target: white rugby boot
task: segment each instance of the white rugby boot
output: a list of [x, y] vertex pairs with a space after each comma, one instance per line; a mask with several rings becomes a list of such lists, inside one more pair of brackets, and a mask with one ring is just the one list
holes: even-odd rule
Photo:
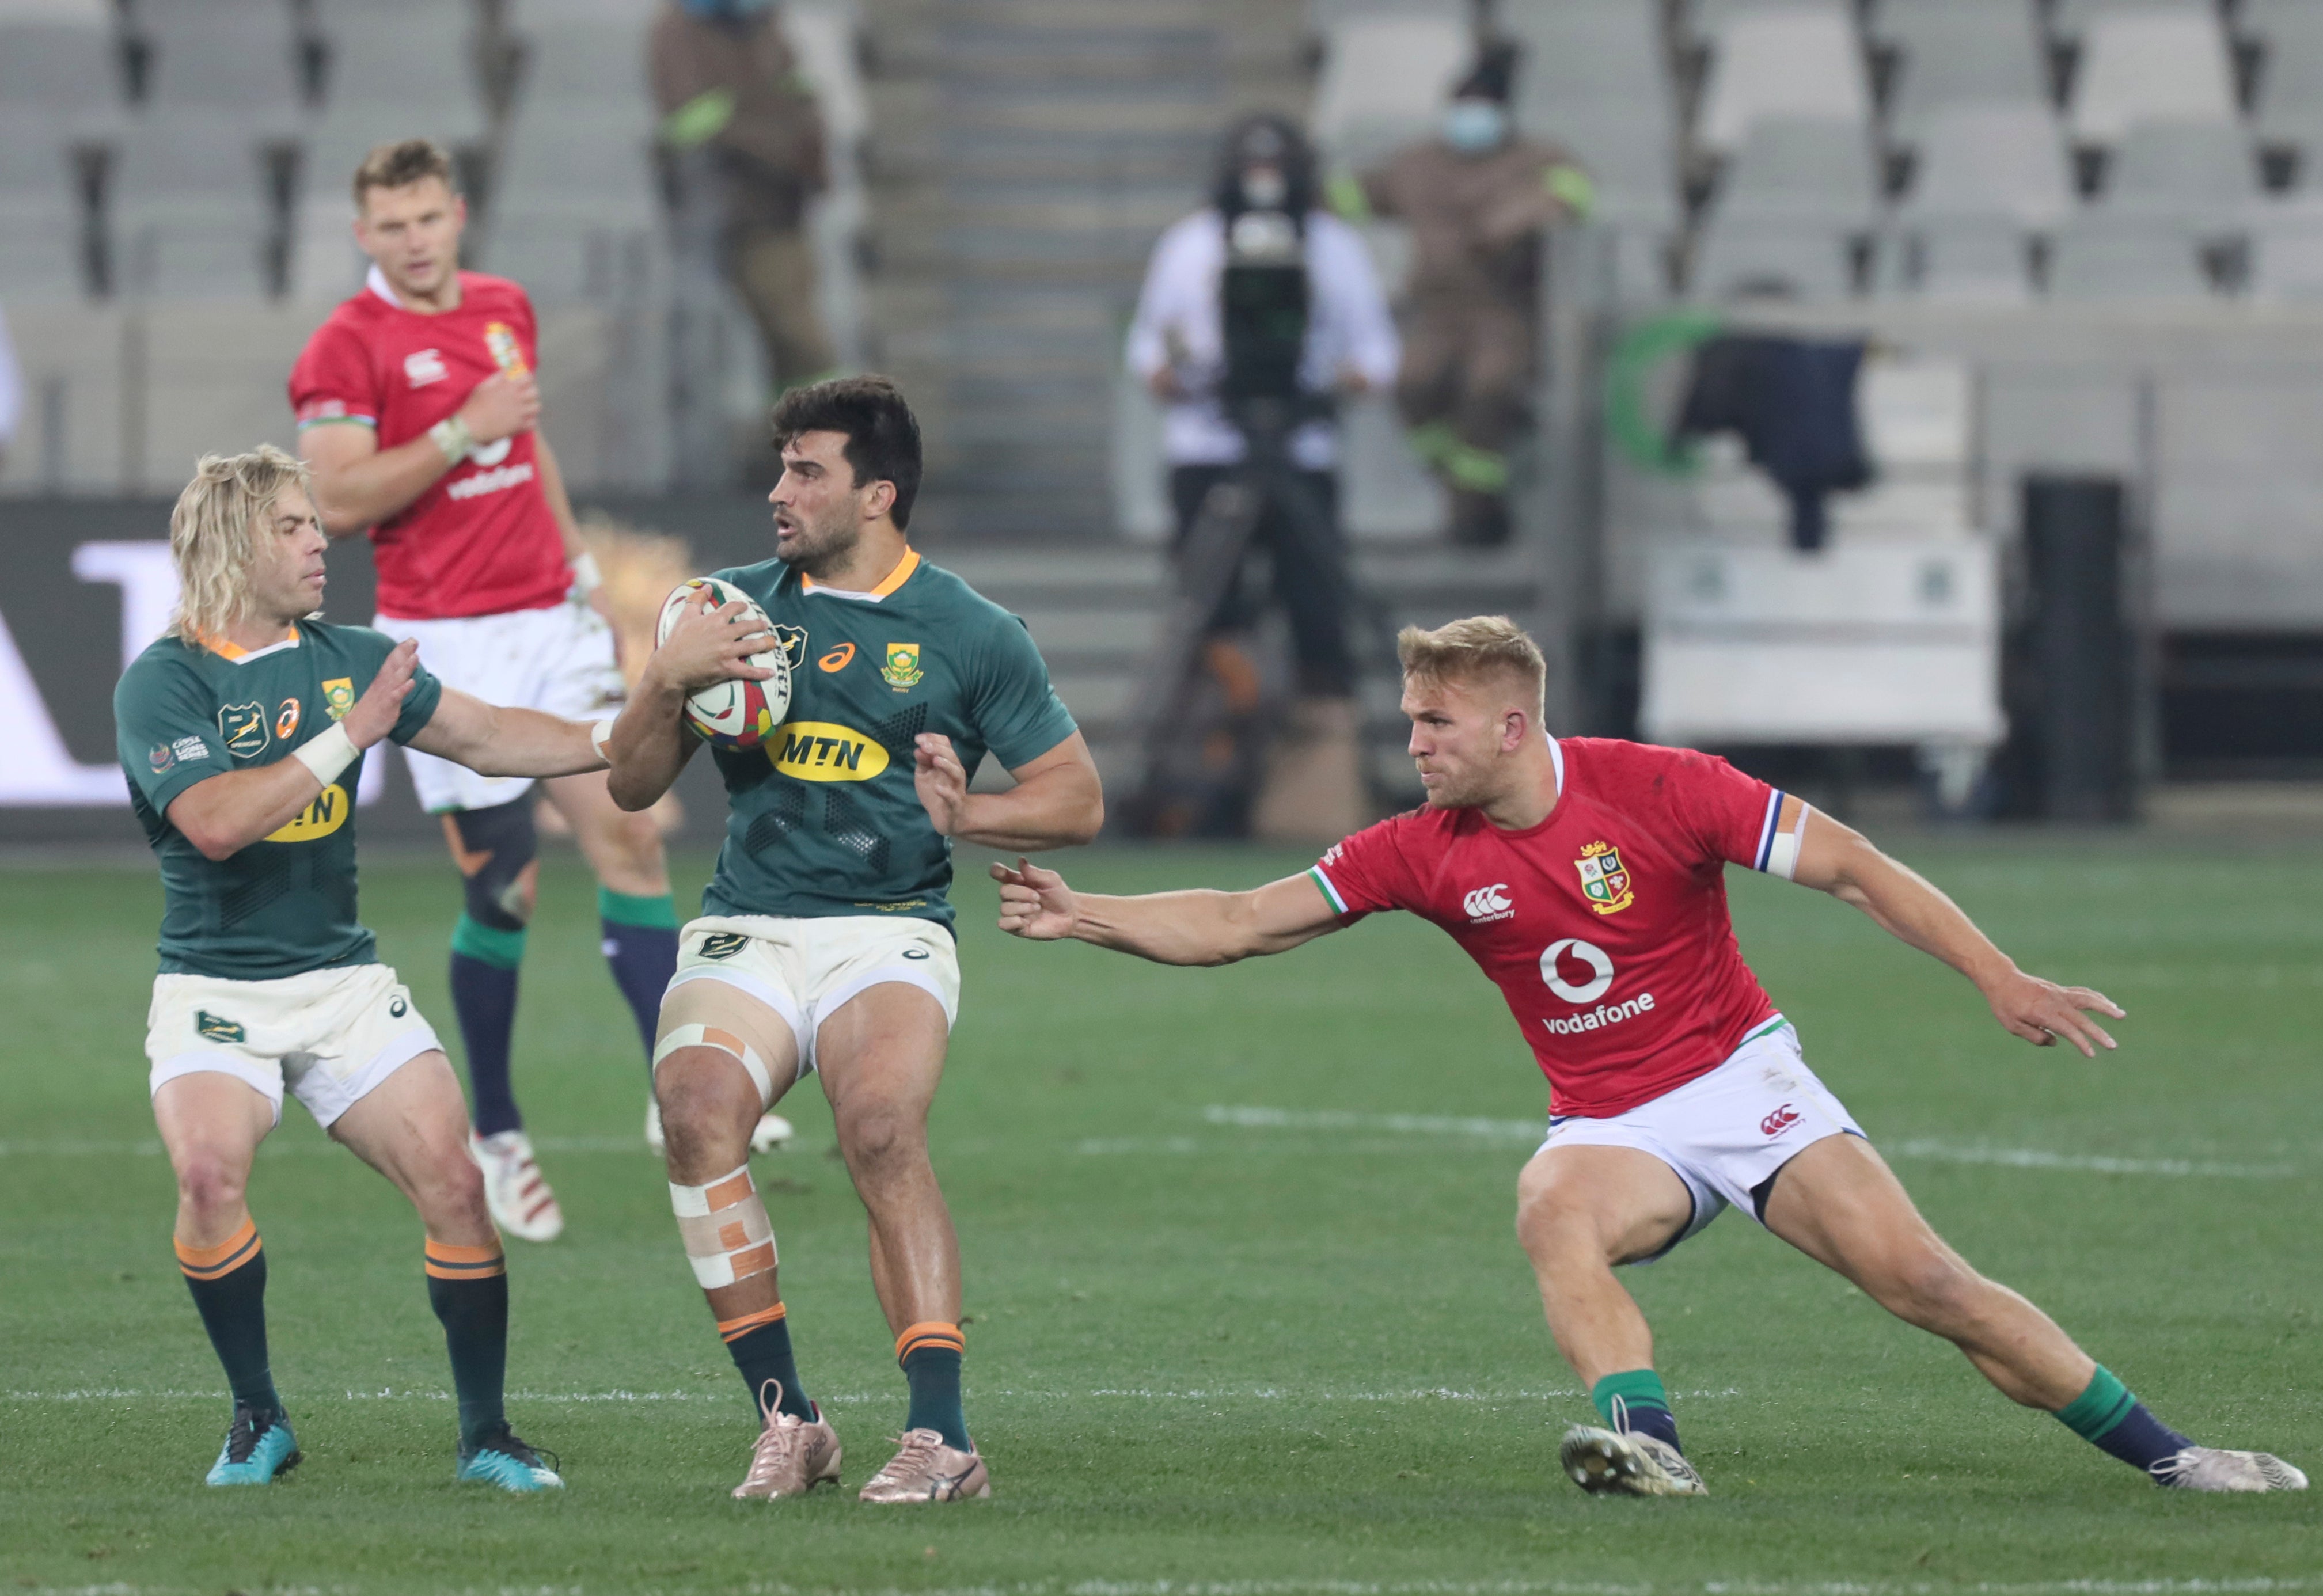
[[[765, 1152], [786, 1147], [795, 1133], [790, 1121], [778, 1114], [768, 1112], [762, 1114], [754, 1128], [751, 1138], [751, 1150], [755, 1152]], [[649, 1149], [657, 1155], [666, 1153], [666, 1142], [657, 1099], [649, 1096], [645, 1122], [645, 1139]]]
[[1576, 1426], [1566, 1431], [1560, 1446], [1560, 1463], [1565, 1472], [1584, 1491], [1646, 1496], [1701, 1496], [1708, 1494], [1700, 1475], [1678, 1450], [1653, 1436], [1633, 1432], [1621, 1433], [1594, 1426]]
[[470, 1154], [482, 1171], [488, 1206], [492, 1219], [504, 1234], [529, 1242], [545, 1243], [556, 1240], [564, 1231], [564, 1217], [556, 1199], [537, 1166], [528, 1134], [519, 1129], [470, 1139]]
[[2150, 1473], [2163, 1487], [2212, 1492], [2257, 1492], [2308, 1490], [2309, 1480], [2303, 1472], [2272, 1454], [2195, 1445], [2151, 1466]]

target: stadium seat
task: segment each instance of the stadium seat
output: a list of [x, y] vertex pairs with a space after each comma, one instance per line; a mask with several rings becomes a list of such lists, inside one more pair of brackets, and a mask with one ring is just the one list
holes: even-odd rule
[[[11, 306], [10, 331], [23, 386], [23, 402], [16, 439], [0, 459], [0, 494], [119, 494], [131, 490], [124, 476], [122, 412], [125, 313], [111, 306], [50, 302]], [[0, 262], [12, 256], [14, 241], [6, 224], [0, 222]]]
[[0, 194], [0, 304], [71, 302], [84, 298], [88, 289], [85, 266], [85, 231], [81, 207], [60, 193], [42, 197]]
[[1865, 123], [1869, 115], [1869, 98], [1859, 37], [1850, 17], [1835, 5], [1742, 10], [1726, 17], [1717, 34], [1696, 135], [1704, 148], [1723, 153], [1740, 146], [1754, 124], [1768, 117], [1813, 117], [1833, 123]]
[[2050, 25], [2061, 38], [2077, 39], [2085, 35], [2093, 22], [2125, 14], [2151, 14], [2160, 13], [2173, 13], [2216, 17], [2217, 8], [2213, 0], [2055, 0]]
[[1712, 206], [1717, 217], [1774, 216], [1811, 218], [1843, 226], [1868, 225], [1876, 208], [1878, 190], [1867, 129], [1852, 121], [1787, 116], [1757, 121], [1728, 164]]
[[69, 22], [14, 21], [0, 14], [0, 114], [36, 107], [52, 120], [61, 118], [76, 125], [117, 122], [124, 101], [121, 51], [112, 31]]
[[325, 46], [324, 105], [330, 114], [352, 105], [399, 105], [424, 123], [452, 115], [480, 123], [482, 107], [475, 21], [466, 6], [388, 5], [372, 8], [342, 5], [322, 20], [321, 37]]
[[644, 133], [590, 119], [571, 121], [545, 108], [523, 116], [510, 136], [482, 243], [484, 269], [517, 279], [541, 302], [581, 300], [612, 301], [634, 298], [665, 280], [663, 227], [649, 143]]
[[1887, 111], [1893, 142], [1907, 145], [1918, 142], [1933, 116], [1958, 104], [2048, 106], [2048, 77], [2031, 14], [2019, 3], [1998, 7], [1950, 0], [1942, 6], [1921, 5], [1882, 13], [1894, 31], [1887, 36], [1902, 51], [1897, 78]]
[[294, 117], [304, 101], [298, 44], [288, 0], [179, 0], [175, 4], [141, 5], [135, 13], [135, 30], [149, 52], [144, 87], [145, 105], [157, 111], [182, 108], [226, 109], [280, 126]]
[[1474, 52], [1473, 35], [1464, 23], [1431, 15], [1397, 13], [1362, 15], [1335, 24], [1325, 37], [1325, 56], [1310, 116], [1309, 133], [1335, 163], [1362, 168], [1433, 128], [1451, 87], [1471, 65]]
[[2245, 21], [2264, 23], [2265, 55], [2258, 75], [2254, 122], [2262, 142], [2299, 147], [2309, 151], [2309, 179], [2311, 183], [2318, 151], [2323, 151], [2323, 8], [2303, 0], [2296, 12], [2281, 11], [2261, 19], [2245, 11]]
[[1388, 14], [1420, 15], [1464, 23], [1470, 14], [1469, 0], [1306, 0], [1306, 20], [1310, 32], [1324, 35], [1345, 22]]
[[145, 383], [129, 400], [142, 409], [132, 436], [142, 442], [125, 463], [126, 489], [133, 493], [174, 494], [181, 489], [193, 462], [206, 453], [237, 453], [262, 440], [295, 452], [296, 430], [285, 391], [286, 375], [328, 307], [194, 302], [153, 303], [139, 310]]
[[1556, 113], [1566, 98], [1609, 99], [1639, 96], [1666, 105], [1672, 90], [1656, 8], [1644, 0], [1505, 0], [1499, 8], [1499, 29], [1520, 46], [1514, 106], [1520, 121], [1532, 125]]
[[109, 31], [116, 21], [114, 0], [0, 0], [0, 23], [31, 23], [69, 24]]
[[2303, 198], [2256, 206], [2250, 214], [2251, 262], [2250, 289], [2254, 298], [2263, 300], [2323, 300], [2323, 200]]
[[1938, 216], [2009, 216], [2025, 225], [2043, 226], [2070, 214], [2076, 201], [2061, 129], [2047, 105], [2036, 102], [2000, 105], [1956, 105], [1941, 108], [1925, 124], [1912, 185], [1903, 206], [1915, 220]]
[[1930, 217], [1898, 226], [1882, 240], [1874, 284], [1879, 296], [1953, 303], [2010, 304], [2026, 302], [2033, 297], [2026, 237], [2017, 220], [2006, 215], [1973, 216], [1955, 215]]
[[564, 23], [528, 32], [518, 92], [519, 105], [550, 102], [593, 105], [602, 113], [654, 119], [647, 81], [647, 46], [641, 15], [638, 23], [587, 21]]
[[2047, 289], [2051, 298], [2060, 299], [2208, 298], [2209, 290], [2192, 241], [2182, 229], [2163, 219], [2111, 214], [2099, 207], [2074, 216], [2055, 236], [2051, 252]]
[[2233, 226], [2260, 197], [2257, 167], [2248, 133], [2238, 124], [2213, 122], [2147, 121], [2132, 125], [2114, 150], [2107, 166], [2103, 202], [2107, 209], [2168, 218], [2195, 231], [2216, 231]]
[[2080, 142], [2102, 145], [2116, 142], [2133, 124], [2143, 120], [2234, 121], [2237, 115], [2225, 39], [2216, 16], [2204, 9], [2155, 13], [2110, 12], [2093, 17], [2087, 30], [2070, 114], [2070, 131]]
[[1694, 299], [1716, 301], [1737, 298], [1765, 297], [1825, 302], [1852, 294], [1851, 240], [1838, 229], [1796, 219], [1761, 216], [1712, 218], [1700, 235], [1688, 288]]
[[111, 184], [108, 209], [116, 289], [143, 298], [257, 298], [270, 290], [269, 262], [277, 231], [263, 183], [264, 133], [232, 114], [183, 114], [143, 118], [124, 134]]

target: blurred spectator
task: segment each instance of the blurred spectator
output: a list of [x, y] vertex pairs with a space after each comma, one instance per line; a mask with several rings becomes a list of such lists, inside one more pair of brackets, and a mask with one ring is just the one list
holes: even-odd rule
[[1517, 57], [1513, 44], [1493, 41], [1455, 89], [1437, 136], [1412, 145], [1360, 179], [1335, 182], [1334, 199], [1351, 220], [1380, 216], [1407, 222], [1414, 242], [1413, 269], [1403, 290], [1405, 352], [1396, 395], [1414, 446], [1451, 491], [1453, 539], [1471, 546], [1497, 546], [1510, 536], [1508, 447], [1526, 422], [1535, 372], [1543, 232], [1556, 221], [1586, 216], [1593, 197], [1590, 179], [1570, 156], [1555, 147], [1517, 135], [1508, 109]]
[[830, 375], [836, 355], [817, 308], [815, 260], [803, 225], [808, 201], [827, 185], [825, 132], [820, 112], [768, 0], [666, 0], [653, 23], [649, 76], [663, 116], [659, 137], [675, 151], [699, 151], [704, 159], [681, 161], [681, 181], [708, 185], [714, 192], [687, 198], [713, 205], [719, 216], [723, 270], [759, 326], [770, 376], [782, 390]]
[[5, 316], [0, 313], [0, 466], [4, 466], [19, 427], [23, 400], [21, 379]]
[[[1287, 615], [1296, 655], [1300, 700], [1278, 743], [1266, 786], [1256, 823], [1261, 833], [1281, 833], [1268, 812], [1304, 814], [1295, 830], [1337, 836], [1360, 825], [1363, 786], [1356, 766], [1353, 671], [1345, 611], [1349, 580], [1336, 502], [1337, 429], [1331, 411], [1335, 397], [1385, 387], [1397, 371], [1398, 342], [1390, 311], [1360, 234], [1320, 207], [1314, 154], [1296, 128], [1282, 117], [1259, 114], [1235, 124], [1222, 146], [1210, 204], [1170, 226], [1153, 250], [1126, 346], [1127, 366], [1167, 405], [1164, 446], [1181, 551], [1212, 490], [1258, 466], [1260, 482], [1273, 480], [1252, 541], [1271, 557], [1272, 593]], [[1270, 249], [1305, 272], [1294, 360], [1281, 362], [1294, 390], [1277, 411], [1293, 421], [1279, 445], [1288, 460], [1253, 460], [1251, 399], [1224, 394], [1229, 371], [1250, 364], [1249, 352], [1230, 351], [1221, 292], [1229, 268]], [[1234, 624], [1245, 608], [1232, 589], [1212, 627]]]

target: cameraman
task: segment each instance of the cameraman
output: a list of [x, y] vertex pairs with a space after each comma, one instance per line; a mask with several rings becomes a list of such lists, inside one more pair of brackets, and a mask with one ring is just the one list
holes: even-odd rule
[[1261, 804], [1260, 830], [1269, 831], [1268, 808], [1305, 812], [1308, 828], [1330, 817], [1313, 813], [1314, 803], [1345, 778], [1341, 805], [1357, 801], [1353, 673], [1345, 612], [1345, 555], [1337, 511], [1337, 434], [1330, 400], [1389, 387], [1399, 370], [1400, 346], [1390, 309], [1362, 237], [1350, 226], [1321, 208], [1314, 153], [1293, 124], [1279, 115], [1259, 113], [1234, 124], [1222, 146], [1210, 204], [1171, 225], [1154, 248], [1127, 342], [1126, 363], [1167, 407], [1164, 446], [1181, 548], [1211, 489], [1235, 475], [1249, 458], [1250, 444], [1220, 392], [1229, 364], [1221, 289], [1229, 261], [1246, 241], [1274, 229], [1290, 240], [1306, 274], [1303, 341], [1296, 361], [1294, 402], [1304, 414], [1287, 436], [1288, 462], [1312, 512], [1306, 516], [1270, 496], [1253, 540], [1271, 556], [1272, 592], [1288, 615], [1297, 660], [1300, 701], [1269, 784], [1285, 801]]

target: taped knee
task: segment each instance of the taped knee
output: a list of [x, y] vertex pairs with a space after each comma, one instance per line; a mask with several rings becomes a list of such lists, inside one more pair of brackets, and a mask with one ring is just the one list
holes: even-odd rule
[[464, 879], [464, 907], [468, 915], [479, 924], [493, 931], [518, 931], [525, 929], [533, 909], [537, 835], [530, 798], [510, 803], [444, 815], [446, 838]]
[[764, 1057], [753, 1047], [732, 1032], [712, 1025], [692, 1023], [674, 1027], [657, 1041], [651, 1061], [656, 1071], [665, 1057], [687, 1047], [704, 1047], [729, 1053], [741, 1063], [758, 1088], [763, 1107], [772, 1103], [775, 1093], [769, 1068]]
[[698, 1283], [706, 1290], [722, 1288], [776, 1269], [777, 1256], [770, 1222], [747, 1165], [702, 1186], [669, 1185], [671, 1197], [684, 1244]]

